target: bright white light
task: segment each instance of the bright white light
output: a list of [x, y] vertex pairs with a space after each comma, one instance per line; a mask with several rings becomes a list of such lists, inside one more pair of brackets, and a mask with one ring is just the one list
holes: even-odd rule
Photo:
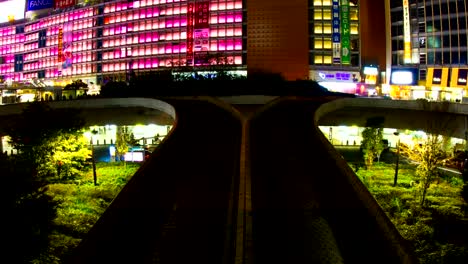
[[394, 84], [406, 85], [413, 84], [413, 73], [409, 71], [393, 71], [391, 77], [391, 83]]
[[25, 14], [25, 0], [8, 0], [5, 2], [0, 2], [0, 23], [3, 23], [9, 21], [9, 18], [12, 17], [16, 20], [23, 19]]
[[124, 156], [125, 161], [129, 161], [140, 162], [144, 160], [143, 153], [144, 152], [127, 152]]
[[363, 73], [366, 75], [378, 75], [378, 71], [376, 67], [366, 67], [368, 66], [364, 67]]
[[320, 86], [321, 86], [329, 90], [330, 91], [337, 91], [342, 92], [346, 90], [351, 90], [356, 89], [356, 85], [355, 83], [339, 82], [318, 82]]

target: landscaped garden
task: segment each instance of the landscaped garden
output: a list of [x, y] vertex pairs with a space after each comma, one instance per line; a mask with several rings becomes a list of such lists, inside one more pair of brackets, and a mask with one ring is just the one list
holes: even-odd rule
[[49, 238], [49, 244], [47, 250], [41, 254], [39, 259], [34, 260], [33, 263], [61, 263], [62, 258], [71, 252], [80, 242], [91, 228], [96, 222], [123, 187], [139, 168], [140, 164], [136, 163], [128, 163], [124, 166], [120, 161], [113, 163], [97, 163], [98, 186], [94, 186], [93, 179], [93, 172], [91, 169], [84, 172], [82, 176], [76, 178], [73, 182], [48, 184], [46, 194], [50, 196], [56, 204], [56, 215], [52, 222]]
[[421, 204], [422, 189], [416, 172], [417, 165], [411, 164], [400, 164], [398, 174], [398, 183], [394, 187], [395, 164], [389, 164], [382, 162], [376, 162], [371, 168], [357, 170], [356, 174], [372, 194], [405, 239], [411, 242], [417, 255], [422, 263], [468, 263], [467, 210], [467, 204], [462, 197], [463, 179], [459, 176], [451, 176], [442, 174], [433, 181], [427, 190], [424, 204]]

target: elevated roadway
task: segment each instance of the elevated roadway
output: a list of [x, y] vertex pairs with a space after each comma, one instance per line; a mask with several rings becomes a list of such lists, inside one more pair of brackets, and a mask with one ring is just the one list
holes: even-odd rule
[[[163, 119], [174, 124], [173, 129], [150, 158], [138, 171], [120, 193], [66, 262], [75, 263], [267, 263], [417, 263], [410, 245], [405, 242], [371, 195], [342, 158], [319, 130], [317, 125], [340, 125], [345, 123], [360, 125], [369, 117], [385, 115], [386, 127], [412, 128], [413, 122], [403, 120], [411, 115], [399, 115], [399, 119], [392, 119], [390, 111], [416, 112], [431, 116], [431, 110], [410, 101], [406, 107], [398, 101], [351, 99], [342, 99], [330, 96], [311, 98], [290, 97], [278, 98], [263, 106], [258, 101], [245, 105], [238, 102], [232, 106], [224, 101], [211, 98], [165, 98], [164, 102], [152, 99], [107, 99], [79, 102], [78, 108], [93, 116], [88, 125], [119, 118], [119, 107], [138, 112], [142, 117], [151, 120], [161, 118], [150, 115], [162, 112]], [[444, 111], [436, 110], [438, 118], [455, 116], [459, 128], [464, 126], [460, 120], [464, 120], [465, 110], [462, 106], [449, 105]], [[20, 113], [11, 106], [9, 111], [0, 111], [0, 120], [11, 120], [11, 113]], [[60, 107], [74, 107], [74, 102], [68, 102]], [[109, 114], [98, 114], [100, 109]]]

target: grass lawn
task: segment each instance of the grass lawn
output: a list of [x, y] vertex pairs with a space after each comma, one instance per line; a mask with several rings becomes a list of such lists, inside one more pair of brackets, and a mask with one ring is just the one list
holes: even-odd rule
[[412, 242], [416, 253], [422, 263], [468, 263], [468, 245], [467, 228], [468, 224], [467, 213], [467, 205], [461, 195], [463, 180], [457, 177], [442, 176], [434, 181], [429, 188], [424, 206], [421, 206], [421, 195], [422, 191], [418, 183], [418, 179], [415, 174], [416, 165], [402, 164], [399, 169], [397, 186], [393, 188], [393, 181], [395, 170], [395, 164], [377, 163], [369, 170], [361, 168], [355, 173], [366, 186], [389, 217], [404, 238]]
[[33, 263], [61, 263], [62, 257], [70, 253], [79, 244], [81, 240], [96, 222], [123, 187], [139, 168], [140, 164], [127, 162], [126, 166], [121, 163], [96, 163], [97, 178], [98, 186], [94, 186], [92, 170], [86, 171], [81, 178], [77, 179], [74, 183], [63, 183], [49, 184], [47, 194], [51, 196], [58, 204], [57, 209], [57, 213], [49, 240], [50, 243], [48, 251], [40, 258]]

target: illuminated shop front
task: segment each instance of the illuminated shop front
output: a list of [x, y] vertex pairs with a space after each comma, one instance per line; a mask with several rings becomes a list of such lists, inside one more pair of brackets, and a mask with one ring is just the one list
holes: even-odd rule
[[328, 89], [329, 91], [346, 93], [355, 94], [357, 93], [358, 84], [360, 79], [360, 74], [358, 71], [354, 72], [340, 71], [310, 71], [310, 79], [316, 81], [323, 87]]
[[405, 99], [407, 100], [412, 99], [425, 98], [426, 97], [425, 86], [421, 85], [419, 81], [418, 68], [412, 68], [408, 67], [406, 68], [395, 68], [391, 70], [389, 96], [395, 99]]

